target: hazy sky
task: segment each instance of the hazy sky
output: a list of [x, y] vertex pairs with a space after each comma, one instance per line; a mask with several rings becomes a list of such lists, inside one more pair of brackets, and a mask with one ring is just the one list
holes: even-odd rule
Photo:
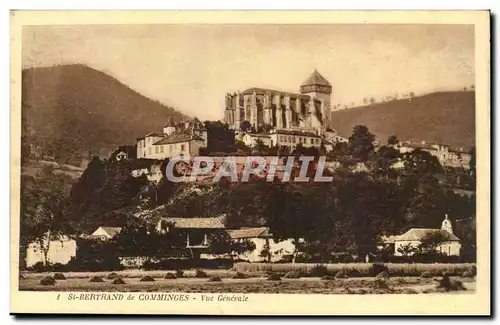
[[74, 26], [37, 26], [23, 27], [23, 67], [29, 67], [59, 64], [82, 63], [111, 75], [140, 93], [202, 119], [222, 119], [225, 94], [255, 86], [297, 92], [301, 84], [315, 68], [331, 82], [333, 87], [332, 104], [362, 103], [363, 97], [381, 98], [396, 93], [402, 94], [412, 91], [417, 94], [439, 90], [458, 89], [474, 84], [474, 26], [463, 25], [86, 25]]

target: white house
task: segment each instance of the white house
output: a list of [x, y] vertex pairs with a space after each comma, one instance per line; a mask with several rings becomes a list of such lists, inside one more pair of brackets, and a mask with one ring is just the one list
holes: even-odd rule
[[[68, 236], [62, 236], [56, 240], [51, 240], [48, 247], [47, 260], [46, 262], [52, 264], [60, 263], [61, 264], [67, 264], [71, 259], [71, 258], [76, 256], [76, 252], [77, 248], [76, 241], [72, 238]], [[29, 243], [26, 253], [26, 267], [30, 267], [39, 262], [43, 263], [45, 259], [43, 251], [40, 243]]]
[[296, 148], [299, 143], [304, 147], [313, 147], [320, 148], [322, 140], [320, 136], [314, 133], [283, 129], [274, 130], [274, 129], [270, 131], [270, 139], [272, 147], [277, 146], [284, 146], [289, 147], [292, 149]]
[[407, 246], [417, 248], [421, 245], [424, 238], [435, 235], [445, 240], [436, 246], [436, 251], [449, 256], [459, 256], [461, 247], [459, 238], [454, 235], [451, 222], [446, 215], [442, 223], [441, 229], [417, 228], [412, 228], [402, 235], [396, 236], [390, 236], [383, 241], [386, 244], [394, 245], [394, 256], [402, 256], [401, 248]]
[[207, 146], [207, 131], [201, 122], [196, 117], [192, 120], [175, 124], [171, 119], [165, 126], [162, 132], [154, 132], [146, 134], [145, 136], [137, 139], [137, 158], [153, 159], [164, 160], [162, 159], [178, 156], [195, 156], [199, 155], [200, 149]]
[[269, 231], [269, 227], [257, 227], [255, 228], [244, 228], [227, 231], [231, 239], [237, 242], [247, 240], [251, 242], [255, 245], [255, 249], [253, 251], [242, 254], [237, 258], [251, 262], [259, 262], [266, 261], [266, 257], [262, 257], [261, 254], [264, 248], [268, 247], [271, 258], [271, 262], [275, 262], [281, 260], [284, 255], [290, 255], [294, 253], [295, 247], [291, 239], [277, 242], [274, 241]]
[[266, 147], [271, 147], [271, 138], [269, 134], [246, 133], [245, 133], [242, 138], [242, 140], [246, 146], [250, 147], [251, 148], [255, 146], [256, 146], [257, 140], [263, 141], [262, 142]]

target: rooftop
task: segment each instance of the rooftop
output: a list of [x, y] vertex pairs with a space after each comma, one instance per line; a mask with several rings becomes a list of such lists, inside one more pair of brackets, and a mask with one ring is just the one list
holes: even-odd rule
[[399, 236], [391, 236], [386, 240], [387, 244], [389, 239], [393, 242], [400, 241], [420, 241], [429, 235], [442, 235], [445, 240], [450, 241], [459, 241], [459, 238], [453, 234], [445, 230], [441, 229], [417, 228], [412, 228], [405, 233]]
[[255, 228], [245, 228], [230, 230], [227, 231], [231, 239], [238, 239], [257, 238], [261, 238], [270, 237], [269, 228], [267, 227], [257, 227]]
[[315, 69], [311, 75], [302, 83], [302, 86], [316, 85], [323, 86], [331, 86], [330, 82], [329, 82]]
[[225, 229], [224, 223], [225, 215], [215, 217], [206, 217], [184, 218], [174, 218], [166, 217], [159, 219], [169, 223], [173, 223], [175, 228], [186, 229], [198, 229], [202, 228], [209, 229]]
[[243, 91], [242, 94], [246, 95], [250, 95], [254, 93], [254, 92], [258, 95], [265, 95], [266, 93], [277, 94], [294, 97], [300, 97], [304, 99], [310, 99], [310, 97], [311, 96], [298, 93], [288, 92], [278, 90], [262, 88], [255, 87], [251, 87]]
[[176, 143], [192, 141], [192, 140], [203, 141], [203, 139], [195, 135], [191, 135], [187, 133], [183, 132], [181, 133], [174, 133], [154, 143], [153, 145], [159, 145]]

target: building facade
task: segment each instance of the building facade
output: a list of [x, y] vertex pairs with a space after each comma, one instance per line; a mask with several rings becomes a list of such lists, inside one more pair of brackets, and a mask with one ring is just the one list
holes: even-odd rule
[[200, 149], [207, 147], [207, 131], [201, 122], [196, 118], [190, 121], [179, 123], [174, 123], [171, 119], [163, 129], [163, 132], [152, 132], [147, 134], [143, 137], [137, 139], [137, 158], [162, 160], [168, 158], [178, 156], [195, 156], [199, 155]]
[[432, 143], [428, 143], [424, 141], [420, 142], [413, 142], [407, 141], [405, 142], [400, 142], [397, 146], [397, 148], [402, 154], [411, 152], [418, 149], [428, 152], [433, 156], [435, 156], [443, 167], [470, 169], [471, 156], [470, 153], [464, 151], [463, 148], [455, 149], [445, 145]]
[[234, 94], [226, 94], [224, 120], [233, 130], [240, 130], [245, 120], [258, 132], [266, 125], [278, 129], [302, 129], [313, 130], [318, 134], [323, 134], [330, 122], [332, 85], [316, 70], [300, 85], [300, 93], [285, 92], [269, 89], [253, 87]]
[[[390, 245], [394, 245], [394, 256], [403, 256], [403, 249], [406, 247], [411, 247], [415, 249], [419, 248], [425, 238], [431, 236], [436, 236], [442, 240], [435, 248], [437, 252], [447, 256], [459, 256], [461, 248], [460, 239], [453, 234], [453, 228], [451, 222], [446, 215], [442, 223], [441, 229], [413, 228], [401, 235], [397, 236], [391, 236], [385, 239], [384, 242]], [[410, 253], [411, 256], [414, 253]]]

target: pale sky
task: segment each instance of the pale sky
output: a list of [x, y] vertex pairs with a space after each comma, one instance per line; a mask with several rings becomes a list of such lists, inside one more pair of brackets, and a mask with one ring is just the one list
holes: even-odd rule
[[361, 104], [364, 97], [381, 97], [412, 92], [419, 94], [440, 90], [456, 90], [474, 84], [474, 31], [472, 25], [357, 25], [91, 25], [69, 26], [28, 26], [23, 29], [23, 67], [81, 63], [109, 74], [143, 95], [159, 101], [189, 115], [205, 119], [217, 120], [223, 117], [225, 94], [255, 86], [298, 93], [302, 82], [316, 69], [333, 85], [332, 105], [356, 103]]

